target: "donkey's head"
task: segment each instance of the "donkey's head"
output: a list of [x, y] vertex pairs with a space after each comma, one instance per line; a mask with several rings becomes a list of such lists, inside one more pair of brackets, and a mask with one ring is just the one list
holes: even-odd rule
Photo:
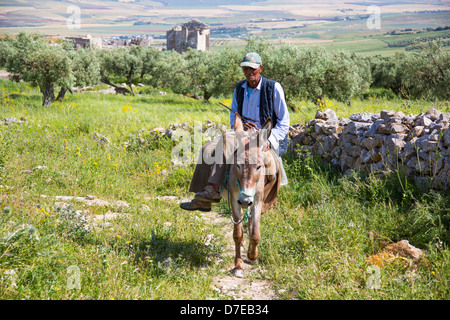
[[253, 128], [245, 131], [241, 118], [237, 115], [235, 119], [234, 128], [237, 141], [237, 149], [235, 155], [235, 169], [236, 183], [239, 189], [238, 202], [244, 210], [252, 206], [262, 193], [264, 186], [264, 178], [265, 172], [264, 159], [262, 151], [270, 135], [272, 127], [272, 120], [269, 118], [259, 131]]

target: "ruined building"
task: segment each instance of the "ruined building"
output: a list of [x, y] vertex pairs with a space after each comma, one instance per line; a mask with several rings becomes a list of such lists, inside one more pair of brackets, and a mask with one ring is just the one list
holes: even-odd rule
[[91, 47], [95, 49], [102, 49], [102, 38], [100, 37], [93, 37], [90, 35], [85, 36], [87, 37], [65, 37], [65, 39], [73, 40], [74, 44], [74, 49], [76, 50], [79, 48], [87, 48]]
[[175, 26], [171, 30], [167, 31], [167, 50], [175, 50], [180, 53], [184, 51], [189, 47], [193, 48], [200, 51], [209, 51], [210, 26], [203, 23], [195, 19], [182, 25]]

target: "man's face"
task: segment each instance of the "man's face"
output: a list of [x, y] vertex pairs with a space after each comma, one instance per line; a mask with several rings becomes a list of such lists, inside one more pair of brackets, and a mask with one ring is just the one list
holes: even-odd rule
[[260, 75], [263, 69], [263, 67], [262, 65], [255, 69], [246, 66], [242, 67], [244, 74], [251, 88], [256, 87], [259, 82], [261, 76]]

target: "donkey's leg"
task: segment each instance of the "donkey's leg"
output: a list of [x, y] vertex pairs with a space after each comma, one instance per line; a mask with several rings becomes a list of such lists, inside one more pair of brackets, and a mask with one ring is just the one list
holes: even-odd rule
[[235, 225], [234, 228], [233, 236], [235, 244], [235, 264], [232, 274], [238, 277], [243, 277], [243, 269], [242, 267], [243, 261], [241, 257], [241, 246], [243, 239], [243, 233], [242, 224], [238, 224], [240, 225]]
[[249, 238], [250, 238], [248, 251], [247, 256], [251, 264], [256, 262], [258, 256], [258, 252], [257, 247], [259, 243], [261, 238], [260, 233], [260, 209], [258, 205], [255, 205], [252, 211], [252, 218], [249, 222]]
[[[236, 277], [243, 277], [243, 270], [242, 265], [243, 261], [241, 257], [241, 245], [243, 244], [244, 236], [243, 232], [242, 223], [238, 223], [240, 224], [234, 224], [233, 237], [235, 244], [235, 266], [232, 272]], [[238, 221], [241, 219], [239, 214], [238, 216], [235, 212], [241, 212], [241, 209], [239, 205], [232, 205], [233, 217], [234, 221]]]

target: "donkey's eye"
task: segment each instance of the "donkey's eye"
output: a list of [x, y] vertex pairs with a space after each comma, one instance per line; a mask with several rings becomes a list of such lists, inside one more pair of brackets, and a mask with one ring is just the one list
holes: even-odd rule
[[261, 169], [261, 165], [260, 164], [257, 168], [257, 170], [260, 170]]

